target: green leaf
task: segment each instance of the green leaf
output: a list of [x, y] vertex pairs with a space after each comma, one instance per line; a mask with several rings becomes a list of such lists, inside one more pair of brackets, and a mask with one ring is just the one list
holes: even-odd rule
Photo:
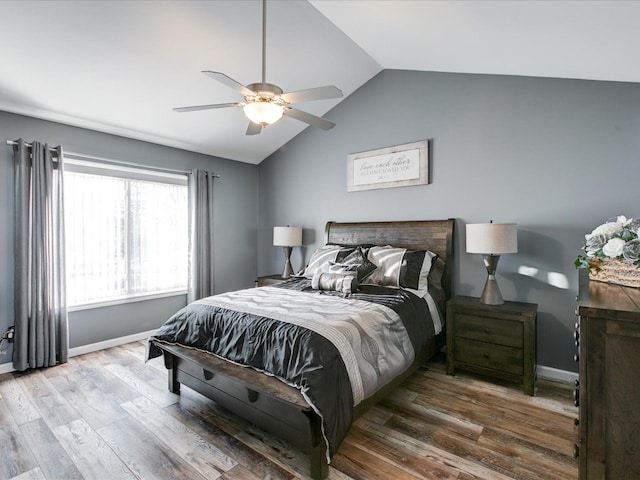
[[576, 269], [589, 269], [590, 267], [589, 263], [589, 259], [585, 256], [579, 255], [574, 262], [574, 265]]

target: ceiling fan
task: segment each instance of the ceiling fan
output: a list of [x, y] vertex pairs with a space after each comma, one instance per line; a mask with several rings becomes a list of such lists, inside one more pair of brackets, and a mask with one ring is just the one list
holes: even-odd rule
[[278, 121], [282, 116], [287, 116], [325, 130], [333, 128], [335, 124], [325, 119], [292, 107], [293, 103], [342, 97], [342, 91], [334, 86], [326, 86], [284, 93], [280, 87], [266, 82], [266, 0], [263, 0], [262, 19], [262, 81], [258, 83], [252, 83], [245, 86], [223, 73], [210, 71], [201, 71], [207, 76], [241, 93], [244, 97], [244, 101], [238, 102], [181, 107], [172, 109], [177, 112], [186, 112], [233, 107], [242, 107], [245, 114], [250, 121], [245, 135], [252, 135], [259, 134], [263, 128]]

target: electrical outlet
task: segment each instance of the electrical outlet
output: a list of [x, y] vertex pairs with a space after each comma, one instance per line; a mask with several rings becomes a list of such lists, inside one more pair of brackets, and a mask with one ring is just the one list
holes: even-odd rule
[[15, 326], [13, 325], [8, 328], [8, 330], [3, 334], [2, 338], [3, 340], [7, 340], [8, 343], [13, 343], [14, 339]]

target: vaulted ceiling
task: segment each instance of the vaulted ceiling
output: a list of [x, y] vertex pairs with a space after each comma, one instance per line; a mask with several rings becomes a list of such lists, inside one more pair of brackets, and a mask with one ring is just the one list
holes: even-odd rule
[[[240, 107], [175, 114], [172, 107], [242, 101], [241, 94], [201, 74], [202, 70], [221, 71], [244, 85], [261, 81], [261, 1], [9, 1], [0, 2], [0, 53], [0, 110], [8, 111], [226, 158], [257, 164], [305, 129], [308, 125], [287, 117], [254, 136], [245, 136], [247, 121]], [[268, 0], [266, 80], [290, 91], [334, 84], [345, 93], [342, 99], [297, 103], [296, 108], [321, 116], [383, 69], [396, 69], [495, 74], [640, 82], [640, 63], [635, 50], [640, 43], [640, 1], [420, 1]]]

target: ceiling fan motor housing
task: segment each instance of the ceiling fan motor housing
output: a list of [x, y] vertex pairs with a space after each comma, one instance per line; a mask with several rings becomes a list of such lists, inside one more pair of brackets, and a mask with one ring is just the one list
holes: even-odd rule
[[256, 93], [256, 97], [261, 97], [265, 99], [269, 99], [283, 94], [283, 90], [279, 87], [273, 84], [267, 83], [254, 83], [247, 85], [247, 88]]

